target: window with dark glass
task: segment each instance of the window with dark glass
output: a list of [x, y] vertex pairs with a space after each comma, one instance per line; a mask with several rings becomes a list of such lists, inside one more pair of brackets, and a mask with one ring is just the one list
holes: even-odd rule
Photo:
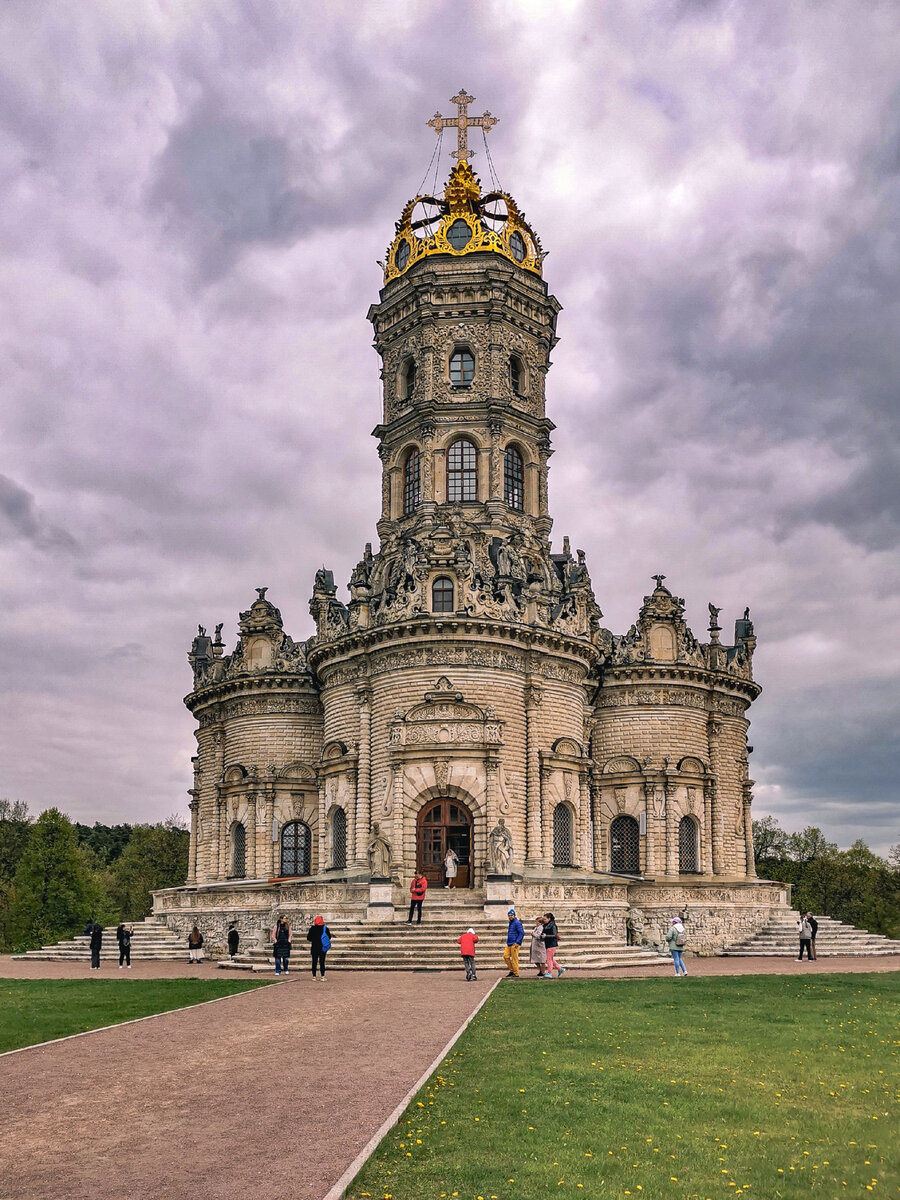
[[244, 825], [239, 822], [232, 827], [232, 852], [231, 877], [237, 879], [246, 878], [246, 831]]
[[463, 349], [457, 349], [450, 358], [450, 375], [451, 383], [455, 386], [465, 386], [471, 384], [474, 378], [474, 358], [470, 351]]
[[505, 452], [504, 461], [504, 497], [506, 504], [515, 509], [524, 510], [524, 471], [522, 458], [518, 450], [513, 447], [508, 447]]
[[610, 828], [610, 863], [611, 871], [621, 873], [636, 874], [640, 872], [639, 822], [630, 816], [619, 816], [612, 821]]
[[518, 231], [514, 231], [511, 235], [509, 241], [509, 245], [513, 256], [517, 262], [521, 262], [525, 259], [527, 249], [525, 241], [523, 237]]
[[432, 587], [432, 612], [437, 613], [450, 613], [455, 611], [454, 602], [454, 585], [451, 578], [444, 576], [440, 576], [434, 580]]
[[421, 497], [420, 474], [420, 455], [418, 450], [414, 449], [407, 454], [404, 466], [404, 494], [403, 511], [405, 515], [414, 511], [420, 503]]
[[477, 499], [477, 452], [475, 446], [469, 441], [462, 439], [453, 444], [449, 449], [447, 462], [448, 484], [448, 502], [473, 501]]
[[311, 836], [309, 827], [303, 822], [295, 821], [284, 824], [281, 839], [281, 876], [298, 876], [309, 875], [311, 868]]
[[415, 391], [416, 377], [416, 365], [414, 359], [408, 359], [404, 365], [402, 383], [402, 390], [403, 398], [408, 399], [412, 397]]
[[447, 238], [450, 244], [454, 249], [459, 250], [463, 249], [471, 239], [472, 233], [471, 228], [463, 218], [459, 218], [453, 222], [448, 231]]
[[572, 812], [566, 804], [560, 803], [555, 808], [553, 814], [553, 866], [571, 866], [573, 859], [573, 829]]
[[345, 809], [336, 807], [331, 818], [331, 836], [332, 868], [346, 869], [347, 861], [347, 819]]
[[403, 271], [409, 261], [410, 253], [410, 246], [408, 241], [404, 239], [398, 245], [395, 256], [396, 270]]
[[695, 821], [689, 817], [682, 817], [679, 826], [679, 871], [683, 873], [695, 873], [699, 872], [698, 837], [698, 830]]
[[521, 395], [523, 379], [523, 370], [521, 361], [517, 356], [512, 356], [509, 361], [509, 371], [511, 388], [514, 394]]

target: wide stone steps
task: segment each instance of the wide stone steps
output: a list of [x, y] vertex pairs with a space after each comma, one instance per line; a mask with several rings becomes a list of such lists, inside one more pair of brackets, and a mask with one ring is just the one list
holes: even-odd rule
[[[144, 921], [135, 923], [131, 941], [131, 955], [133, 961], [187, 961], [188, 955], [185, 937], [148, 918]], [[77, 962], [90, 963], [90, 935], [79, 935], [55, 944], [14, 956], [19, 959], [55, 962]], [[101, 962], [110, 961], [118, 962], [119, 950], [116, 938], [116, 926], [104, 927], [103, 942], [100, 954]]]
[[[828, 917], [818, 918], [816, 957], [850, 956], [859, 957], [875, 956], [879, 957], [900, 954], [900, 941], [862, 930]], [[799, 945], [797, 926], [799, 912], [781, 912], [754, 935], [743, 942], [725, 948], [724, 954], [730, 956], [750, 957], [797, 956]]]

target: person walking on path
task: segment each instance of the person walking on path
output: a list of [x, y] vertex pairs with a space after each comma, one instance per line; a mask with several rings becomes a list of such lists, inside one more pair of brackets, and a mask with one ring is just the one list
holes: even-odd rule
[[239, 932], [236, 927], [236, 922], [231, 922], [229, 926], [227, 938], [229, 957], [233, 960], [238, 951], [240, 937]]
[[685, 928], [679, 916], [670, 919], [669, 929], [666, 935], [666, 941], [674, 963], [676, 977], [687, 974], [683, 959], [683, 949], [686, 943]]
[[292, 941], [292, 930], [285, 914], [281, 914], [272, 930], [271, 938], [273, 943], [273, 949], [275, 969], [275, 974], [288, 973], [289, 960]]
[[418, 870], [411, 883], [410, 888], [411, 901], [410, 902], [407, 923], [412, 923], [414, 911], [417, 911], [417, 923], [421, 923], [422, 917], [422, 907], [428, 885], [426, 877]]
[[558, 979], [565, 973], [566, 968], [556, 961], [556, 953], [559, 943], [558, 928], [553, 914], [550, 912], [543, 915], [543, 932], [546, 951], [546, 972], [543, 977], [547, 979], [553, 979], [552, 971], [556, 968]]
[[519, 956], [520, 948], [524, 939], [524, 929], [521, 921], [517, 918], [515, 910], [511, 908], [508, 913], [509, 924], [507, 934], [507, 942], [503, 957], [508, 969], [507, 978], [520, 978], [519, 971]]
[[455, 879], [458, 871], [459, 859], [454, 849], [448, 848], [447, 853], [444, 859], [444, 868], [447, 882], [445, 883], [445, 887], [451, 888], [455, 886]]
[[128, 969], [132, 968], [130, 959], [131, 951], [131, 939], [133, 932], [133, 924], [120, 923], [117, 929], [116, 933], [119, 950], [119, 969], [123, 969], [123, 963]]
[[189, 952], [189, 963], [198, 963], [202, 962], [204, 951], [203, 952], [204, 938], [197, 925], [194, 925], [189, 935], [187, 940]]
[[531, 932], [531, 940], [529, 956], [530, 963], [538, 968], [537, 978], [544, 978], [547, 959], [547, 952], [544, 940], [544, 926], [542, 917], [538, 917]]
[[818, 924], [816, 919], [811, 912], [806, 912], [806, 919], [810, 926], [811, 931], [809, 948], [811, 960], [815, 961], [817, 956], [816, 953], [816, 939]]
[[100, 969], [100, 954], [102, 946], [103, 928], [97, 921], [93, 922], [90, 938], [91, 962], [91, 969]]
[[466, 974], [466, 981], [477, 980], [475, 965], [475, 945], [479, 939], [473, 928], [470, 928], [457, 939], [460, 949]]
[[797, 927], [799, 936], [799, 954], [796, 961], [803, 961], [803, 954], [805, 948], [807, 960], [811, 960], [811, 948], [812, 928], [807, 914], [801, 916], [797, 923]]
[[312, 977], [316, 980], [316, 967], [320, 965], [321, 981], [325, 981], [325, 962], [327, 952], [331, 945], [331, 934], [322, 917], [318, 914], [309, 929], [306, 936], [310, 944]]

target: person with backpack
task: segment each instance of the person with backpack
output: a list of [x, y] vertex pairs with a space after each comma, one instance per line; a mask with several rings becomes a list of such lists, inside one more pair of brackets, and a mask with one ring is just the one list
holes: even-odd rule
[[281, 914], [272, 930], [273, 951], [275, 968], [275, 975], [288, 974], [289, 959], [292, 941], [292, 930], [285, 914]]
[[312, 977], [316, 979], [316, 967], [320, 965], [321, 981], [325, 981], [326, 955], [331, 946], [331, 933], [320, 914], [314, 920], [307, 933], [307, 939], [310, 944]]
[[685, 928], [680, 917], [670, 918], [669, 930], [666, 934], [666, 941], [673, 959], [676, 979], [680, 974], [686, 976], [687, 972], [683, 959], [683, 950], [686, 944]]

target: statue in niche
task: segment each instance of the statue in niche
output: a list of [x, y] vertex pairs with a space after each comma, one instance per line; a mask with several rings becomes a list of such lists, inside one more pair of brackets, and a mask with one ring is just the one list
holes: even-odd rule
[[379, 822], [375, 822], [372, 826], [372, 837], [369, 843], [367, 852], [371, 878], [390, 879], [390, 867], [391, 851], [389, 842], [380, 832]]
[[495, 874], [505, 875], [509, 873], [513, 849], [511, 833], [505, 824], [504, 818], [500, 817], [497, 824], [491, 832], [489, 839], [492, 869]]
[[643, 946], [646, 942], [646, 937], [644, 917], [642, 911], [638, 908], [630, 908], [626, 917], [627, 944], [633, 946]]

